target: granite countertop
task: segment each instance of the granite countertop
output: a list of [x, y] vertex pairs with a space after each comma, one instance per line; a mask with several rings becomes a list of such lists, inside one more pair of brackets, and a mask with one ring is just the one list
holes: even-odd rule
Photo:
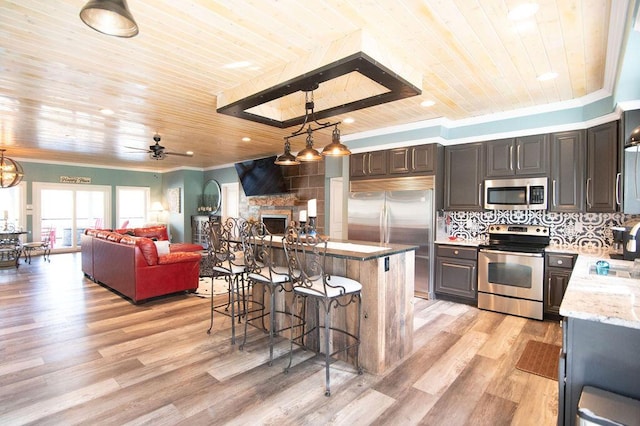
[[[418, 249], [418, 246], [392, 243], [384, 243], [364, 241], [329, 239], [327, 245], [327, 255], [334, 257], [351, 259], [365, 261]], [[274, 238], [274, 247], [282, 248], [282, 238]]]
[[[618, 277], [615, 271], [624, 269], [628, 270], [633, 266], [633, 261], [607, 259], [611, 267], [609, 275], [599, 275], [588, 272], [599, 258], [595, 256], [579, 254], [560, 308], [560, 314], [563, 316], [640, 329], [640, 279]], [[607, 258], [604, 256], [599, 259]]]
[[459, 238], [454, 239], [444, 238], [439, 238], [435, 240], [435, 244], [442, 244], [464, 246], [477, 247], [481, 244], [485, 242], [485, 240], [479, 239], [466, 239], [457, 237]]

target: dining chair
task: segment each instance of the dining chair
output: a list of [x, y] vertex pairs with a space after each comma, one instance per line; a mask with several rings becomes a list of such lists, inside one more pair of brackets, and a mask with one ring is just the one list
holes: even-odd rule
[[[247, 221], [241, 218], [228, 218], [224, 223], [220, 224], [209, 221], [204, 224], [203, 228], [208, 245], [207, 254], [212, 273], [211, 278], [211, 323], [206, 333], [210, 334], [213, 327], [214, 317], [214, 312], [218, 312], [231, 317], [231, 329], [232, 333], [231, 344], [235, 344], [236, 337], [235, 328], [236, 317], [239, 324], [246, 311], [246, 296], [249, 289], [245, 288], [245, 281], [244, 247], [247, 230]], [[215, 278], [223, 278], [227, 284], [227, 303], [214, 304], [215, 296], [213, 292]]]
[[[283, 314], [287, 320], [291, 314], [287, 309], [287, 301], [283, 294], [292, 291], [290, 284], [289, 269], [286, 265], [277, 265], [274, 258], [274, 237], [262, 222], [253, 222], [249, 228], [246, 242], [244, 259], [248, 281], [252, 284], [251, 310], [247, 311], [247, 315], [245, 319], [244, 336], [243, 341], [239, 348], [243, 349], [247, 339], [247, 328], [250, 323], [255, 324], [257, 320], [262, 320], [262, 329], [269, 333], [269, 365], [273, 364], [274, 340], [275, 335], [292, 328], [285, 324], [279, 326], [276, 321], [276, 314]], [[269, 310], [265, 310], [266, 296], [267, 291], [269, 295]], [[265, 327], [264, 318], [269, 316], [269, 327]], [[260, 289], [262, 290], [260, 299], [256, 297]], [[277, 293], [281, 293], [282, 297], [276, 299]]]
[[[294, 293], [291, 323], [294, 324], [294, 314], [299, 311], [297, 304], [301, 302], [305, 305], [312, 301], [316, 318], [312, 321], [308, 318], [302, 323], [303, 331], [298, 335], [292, 332], [290, 338], [289, 364], [285, 369], [285, 373], [291, 368], [294, 343], [306, 348], [305, 336], [315, 333], [315, 350], [318, 355], [324, 351], [325, 371], [325, 396], [331, 396], [330, 381], [330, 371], [331, 357], [341, 352], [348, 353], [349, 349], [354, 349], [354, 361], [357, 374], [363, 374], [358, 360], [359, 354], [361, 311], [361, 283], [349, 278], [326, 273], [326, 264], [327, 238], [315, 233], [309, 225], [299, 228], [287, 228], [283, 242]], [[344, 327], [340, 328], [332, 322], [334, 311], [340, 308], [345, 309], [353, 303], [357, 304], [357, 314], [354, 325], [349, 330], [348, 315], [344, 315]], [[342, 335], [341, 339], [332, 339], [332, 335]], [[323, 331], [322, 342], [320, 334], [321, 328]], [[340, 341], [345, 344], [341, 347], [335, 348], [340, 345]], [[308, 314], [312, 309], [304, 309]], [[321, 312], [324, 319], [320, 320]]]

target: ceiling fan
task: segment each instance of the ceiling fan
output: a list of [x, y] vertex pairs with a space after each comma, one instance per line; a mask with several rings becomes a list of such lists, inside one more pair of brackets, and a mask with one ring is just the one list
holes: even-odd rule
[[165, 159], [167, 155], [172, 155], [188, 157], [192, 157], [194, 154], [184, 153], [180, 153], [165, 151], [165, 147], [158, 143], [162, 140], [159, 134], [155, 134], [153, 138], [156, 144], [149, 146], [148, 150], [140, 148], [134, 147], [126, 147], [126, 148], [138, 150], [143, 151], [149, 153], [149, 157], [154, 160], [161, 160]]

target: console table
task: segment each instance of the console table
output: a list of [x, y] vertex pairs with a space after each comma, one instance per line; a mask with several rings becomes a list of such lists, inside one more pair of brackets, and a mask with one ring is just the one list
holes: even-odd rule
[[24, 231], [0, 231], [0, 268], [11, 267], [15, 266], [17, 268], [19, 264], [19, 259], [22, 251], [21, 247], [20, 236], [27, 233]]

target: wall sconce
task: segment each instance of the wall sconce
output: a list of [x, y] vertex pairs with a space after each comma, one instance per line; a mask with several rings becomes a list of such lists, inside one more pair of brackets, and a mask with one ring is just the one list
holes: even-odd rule
[[16, 161], [4, 156], [5, 149], [0, 149], [0, 188], [6, 188], [13, 187], [19, 184], [22, 180], [24, 176], [24, 173], [21, 165]]
[[126, 0], [91, 0], [80, 10], [80, 19], [87, 25], [93, 29], [104, 34], [113, 36], [129, 38], [138, 34], [138, 27], [128, 7]]

